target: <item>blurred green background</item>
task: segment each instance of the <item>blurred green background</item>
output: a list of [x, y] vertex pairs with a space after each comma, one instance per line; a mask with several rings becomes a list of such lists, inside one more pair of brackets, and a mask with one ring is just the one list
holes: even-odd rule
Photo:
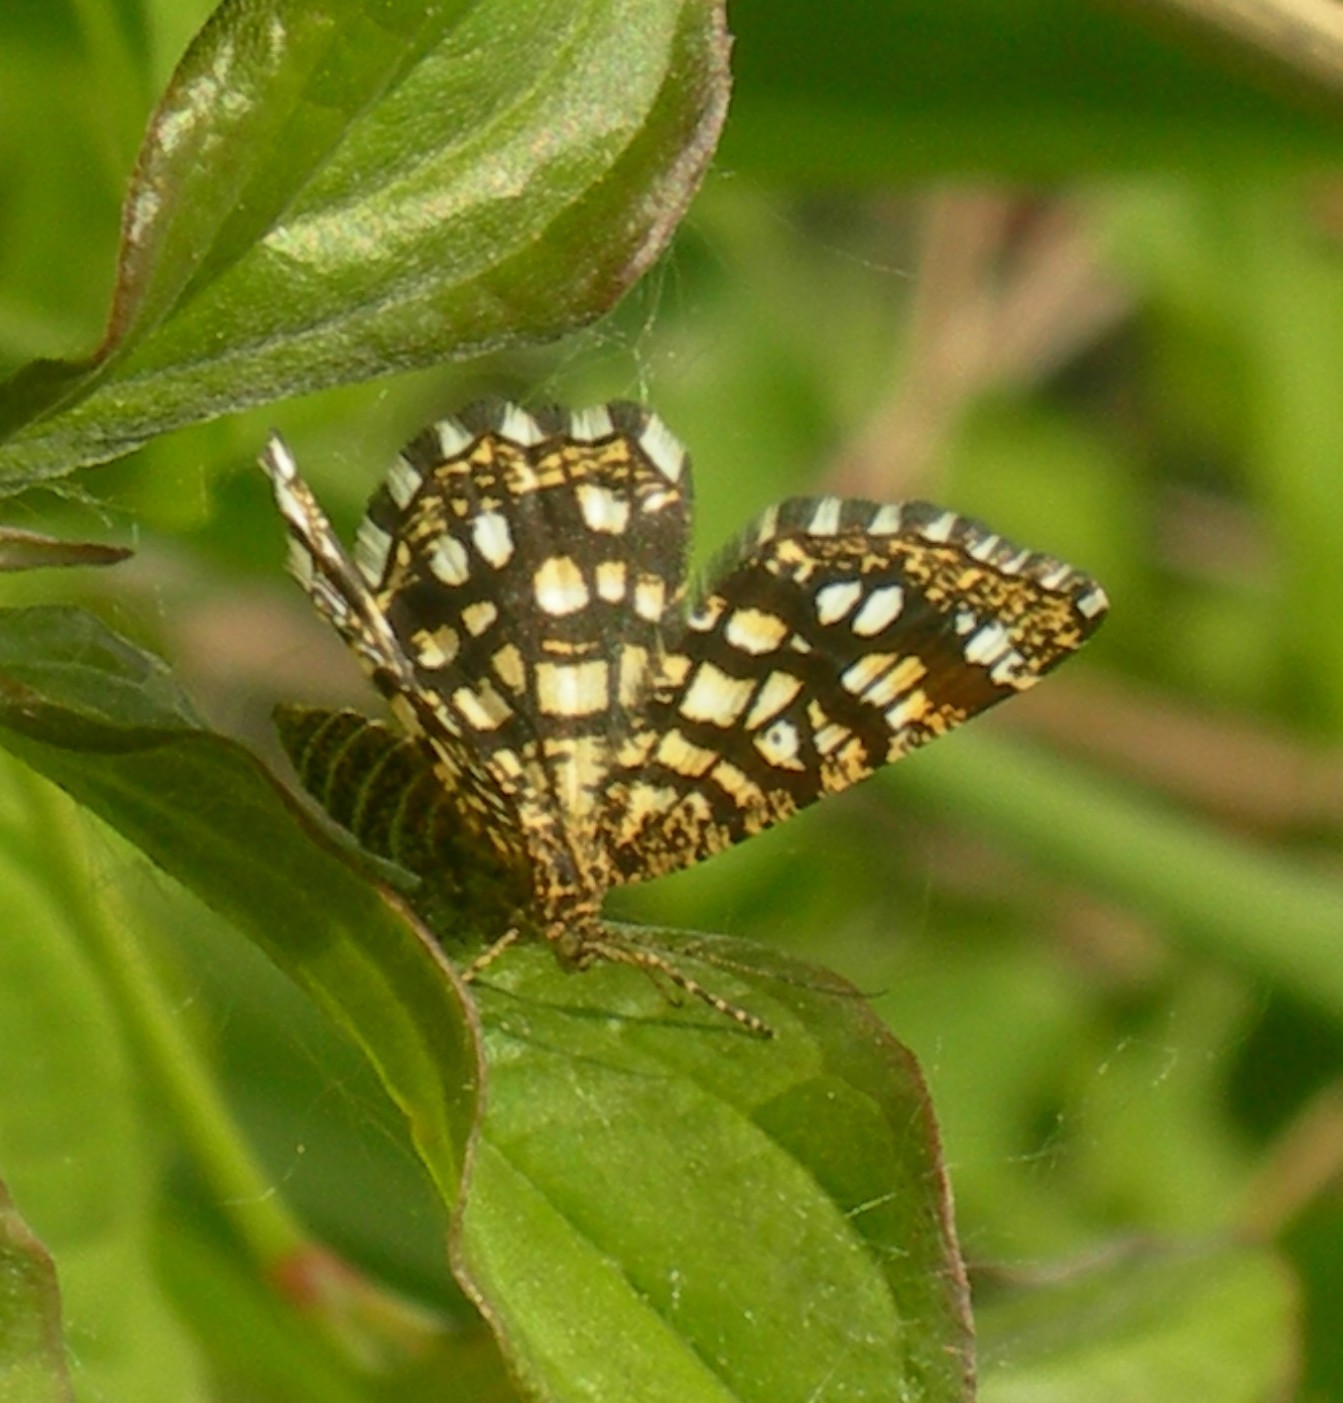
[[[558, 345], [313, 396], [173, 435], [124, 460], [8, 502], [8, 524], [135, 544], [136, 559], [112, 572], [0, 578], [4, 604], [73, 598], [166, 655], [213, 723], [275, 753], [266, 716], [276, 699], [369, 703], [353, 666], [282, 572], [282, 535], [253, 459], [269, 426], [282, 427], [339, 527], [349, 532], [391, 452], [424, 422], [481, 392], [580, 404], [615, 396], [649, 399], [693, 453], [700, 562], [759, 508], [797, 491], [937, 499], [1094, 572], [1112, 597], [1112, 618], [1087, 652], [1034, 693], [890, 773], [703, 867], [619, 898], [620, 911], [661, 923], [776, 941], [843, 972], [863, 989], [923, 1063], [941, 1122], [967, 1258], [1015, 1270], [1076, 1259], [1140, 1238], [1181, 1245], [1246, 1236], [1278, 1243], [1302, 1293], [1301, 1398], [1343, 1398], [1343, 1092], [1343, 179], [1343, 128], [1326, 99], [1178, 29], [1143, 29], [1138, 11], [1038, 0], [1015, 5], [779, 1], [732, 8], [738, 88], [720, 156], [669, 255], [608, 320]], [[370, 1074], [260, 957], [104, 831], [58, 817], [64, 850], [29, 843], [33, 784], [9, 760], [0, 765], [0, 914], [49, 922], [78, 979], [68, 863], [89, 864], [106, 909], [141, 933], [281, 1192], [323, 1237], [414, 1296], [448, 1298], [439, 1213]], [[150, 104], [209, 5], [200, 0], [27, 0], [0, 10], [0, 371], [97, 343], [112, 286], [121, 196]], [[180, 1291], [224, 1292], [219, 1228], [168, 1128], [144, 1115], [128, 1063], [94, 1068], [149, 1168], [141, 1191]], [[77, 1054], [61, 1077], [95, 1074]]]

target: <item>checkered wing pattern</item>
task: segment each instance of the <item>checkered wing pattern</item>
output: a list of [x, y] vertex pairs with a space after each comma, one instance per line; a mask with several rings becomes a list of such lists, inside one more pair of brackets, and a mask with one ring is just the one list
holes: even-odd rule
[[1053, 558], [1019, 549], [972, 521], [921, 503], [885, 506], [829, 498], [791, 501], [767, 512], [718, 567], [717, 577], [673, 639], [640, 713], [640, 730], [608, 779], [601, 824], [616, 881], [636, 881], [680, 868], [778, 822], [826, 794], [837, 793], [977, 713], [1030, 686], [1081, 643], [1099, 623], [1107, 604], [1095, 582]]
[[685, 453], [656, 417], [636, 405], [614, 404], [571, 415], [555, 408], [532, 415], [501, 401], [486, 401], [429, 428], [406, 447], [372, 501], [358, 532], [352, 568], [345, 562], [302, 484], [271, 471], [298, 546], [298, 574], [389, 695], [396, 715], [434, 748], [443, 782], [472, 813], [474, 823], [508, 859], [536, 868], [542, 904], [560, 906], [585, 894], [579, 874], [600, 872], [603, 859], [593, 836], [597, 798], [614, 753], [626, 740], [648, 677], [660, 669], [664, 620], [682, 615], [689, 508]]
[[408, 444], [371, 502], [349, 559], [278, 439], [262, 458], [290, 533], [290, 567], [387, 697], [409, 740], [347, 713], [282, 713], [281, 734], [305, 786], [363, 843], [420, 873], [430, 897], [478, 917], [477, 928], [545, 936], [570, 966], [617, 960], [660, 975], [758, 1032], [760, 1021], [709, 993], [659, 955], [599, 920], [606, 888], [667, 873], [728, 846], [847, 786], [1038, 679], [1095, 630], [1107, 606], [1099, 586], [1060, 561], [1017, 548], [973, 522], [926, 505], [879, 506], [830, 498], [791, 501], [769, 511], [721, 561], [705, 594], [687, 611], [684, 563], [691, 519], [687, 455], [653, 414], [629, 404], [535, 414], [492, 400], [437, 424]]
[[515, 806], [473, 745], [469, 733], [439, 690], [423, 681], [374, 592], [362, 542], [351, 562], [284, 444], [275, 437], [260, 460], [271, 481], [278, 506], [289, 533], [289, 570], [312, 599], [319, 613], [336, 629], [389, 703], [398, 720], [410, 734], [424, 737], [433, 748], [442, 778], [453, 789], [464, 818], [508, 866], [523, 867], [528, 855], [519, 828]]

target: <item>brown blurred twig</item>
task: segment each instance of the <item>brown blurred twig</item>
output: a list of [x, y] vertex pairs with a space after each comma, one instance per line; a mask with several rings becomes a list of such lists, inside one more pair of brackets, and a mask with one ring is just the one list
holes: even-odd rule
[[1255, 1235], [1268, 1240], [1278, 1235], [1323, 1195], [1337, 1196], [1343, 1184], [1343, 1086], [1336, 1081], [1326, 1086], [1293, 1118], [1254, 1177], [1246, 1193], [1241, 1214], [1242, 1223]]
[[907, 337], [892, 353], [892, 395], [836, 457], [826, 485], [844, 494], [881, 498], [909, 495], [936, 460], [966, 404], [984, 392], [1004, 385], [1034, 383], [1087, 347], [1125, 315], [1131, 300], [1102, 269], [1085, 225], [1066, 204], [1040, 204], [1004, 192], [958, 191], [935, 195], [928, 200]]
[[[1130, 298], [1104, 273], [1085, 224], [1067, 203], [1042, 204], [1004, 193], [973, 191], [941, 194], [929, 200], [915, 277], [914, 303], [904, 344], [892, 353], [891, 396], [837, 456], [829, 476], [831, 489], [879, 499], [919, 491], [972, 400], [997, 387], [1035, 383], [1086, 350], [1130, 311]], [[1324, 751], [1250, 720], [1214, 716], [1193, 705], [1106, 679], [1065, 675], [1018, 705], [998, 724], [1034, 732], [1087, 755], [1184, 805], [1239, 826], [1274, 832], [1343, 827], [1343, 752]], [[1269, 568], [1265, 547], [1246, 516], [1220, 500], [1185, 492], [1166, 500], [1164, 550], [1180, 568], [1216, 578], [1254, 576]]]
[[1149, 20], [1168, 28], [1176, 27], [1212, 41], [1239, 67], [1258, 71], [1281, 91], [1289, 91], [1296, 100], [1312, 100], [1338, 112], [1343, 101], [1343, 9], [1333, 0], [1112, 0], [1118, 6], [1142, 12]]
[[997, 720], [999, 725], [1049, 738], [1051, 743], [1085, 754], [1142, 785], [1225, 822], [1265, 833], [1343, 828], [1343, 749], [1314, 747], [1256, 721], [1216, 716], [1165, 693], [1148, 692], [1105, 678], [1074, 674], [1055, 677]]

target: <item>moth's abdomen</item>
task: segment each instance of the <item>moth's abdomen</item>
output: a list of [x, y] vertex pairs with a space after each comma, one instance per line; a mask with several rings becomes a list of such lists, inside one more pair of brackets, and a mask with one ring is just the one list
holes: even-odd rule
[[435, 915], [429, 924], [457, 929], [476, 926], [486, 937], [510, 921], [518, 906], [526, 902], [527, 889], [464, 824], [423, 743], [351, 710], [332, 710], [285, 704], [275, 708], [276, 731], [303, 788], [335, 823], [347, 830], [366, 851], [397, 864], [421, 879]]

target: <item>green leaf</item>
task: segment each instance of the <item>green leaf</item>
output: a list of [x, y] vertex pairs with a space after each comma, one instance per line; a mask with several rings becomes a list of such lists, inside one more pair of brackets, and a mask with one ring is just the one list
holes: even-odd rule
[[[89, 725], [93, 744], [107, 735], [107, 727], [168, 726], [194, 729], [201, 725], [192, 706], [163, 662], [102, 627], [96, 618], [73, 609], [38, 607], [6, 612], [0, 631], [0, 704], [26, 716], [29, 727], [41, 729], [45, 697], [59, 698], [62, 709], [55, 728], [65, 743], [71, 745], [80, 726]], [[33, 709], [23, 713], [29, 700]]]
[[522, 1378], [546, 1398], [800, 1401], [824, 1396], [947, 1400], [968, 1398], [969, 1319], [931, 1110], [913, 1057], [889, 1036], [851, 988], [832, 976], [738, 940], [680, 937], [667, 943], [676, 964], [767, 1020], [775, 1035], [765, 1042], [701, 1005], [672, 1010], [656, 989], [616, 967], [558, 979], [549, 951], [511, 950], [479, 992], [489, 1071], [487, 1108], [454, 1245], [459, 1271], [506, 1342]]
[[[866, 1398], [895, 1387], [932, 1403], [966, 1398], [970, 1332], [932, 1113], [914, 1062], [839, 980], [737, 942], [668, 937], [669, 958], [721, 994], [766, 1019], [775, 1037], [761, 1040], [698, 1001], [678, 1006], [635, 971], [611, 966], [569, 977], [545, 948], [509, 949], [476, 987], [487, 1079], [486, 1111], [471, 1139], [475, 1079], [469, 1053], [472, 1021], [440, 956], [343, 864], [254, 759], [232, 742], [183, 726], [173, 709], [143, 698], [124, 727], [88, 704], [86, 679], [64, 664], [93, 656], [97, 624], [64, 609], [0, 615], [0, 659], [22, 655], [27, 681], [19, 704], [0, 703], [0, 739], [143, 847], [156, 861], [228, 915], [334, 1014], [374, 1059], [446, 1201], [453, 1204], [464, 1152], [469, 1176], [453, 1233], [455, 1269], [493, 1326], [523, 1386], [538, 1397], [802, 1400], [826, 1392]], [[106, 637], [99, 652], [121, 670], [125, 643]]]
[[[4, 1030], [4, 1097], [0, 1101], [0, 1168], [18, 1206], [58, 1266], [71, 1365], [82, 1396], [190, 1403], [202, 1398], [202, 1372], [194, 1343], [167, 1300], [152, 1260], [156, 1189], [160, 1168], [140, 1116], [139, 1095], [124, 1029], [81, 948], [72, 894], [55, 892], [42, 881], [43, 853], [0, 847], [0, 910], [8, 914], [0, 946], [0, 1025]], [[40, 1321], [25, 1305], [21, 1312], [31, 1331]], [[10, 1330], [0, 1322], [0, 1342], [10, 1339]], [[0, 1397], [10, 1398], [0, 1374]], [[53, 1304], [30, 1303], [48, 1313]], [[6, 756], [5, 770], [19, 771]]]
[[446, 1201], [455, 1199], [462, 1151], [474, 1116], [476, 1062], [457, 986], [439, 952], [340, 857], [330, 838], [249, 752], [232, 741], [191, 726], [159, 660], [146, 656], [78, 610], [55, 607], [11, 611], [0, 618], [0, 741], [119, 830], [156, 862], [253, 939], [358, 1041], [409, 1120], [417, 1145]]
[[107, 337], [95, 356], [83, 362], [35, 362], [0, 389], [0, 428], [14, 435], [0, 452], [0, 492], [116, 456], [166, 429], [293, 394], [499, 346], [555, 336], [607, 310], [664, 248], [712, 153], [727, 102], [726, 36], [718, 0], [327, 0], [226, 0], [183, 58], [150, 124], [124, 211], [121, 261]]
[[54, 1267], [46, 1250], [19, 1215], [4, 1188], [0, 1184], [0, 1395], [12, 1403], [72, 1403], [74, 1396], [65, 1364], [60, 1317], [60, 1300]]
[[871, 186], [928, 178], [983, 177], [1052, 180], [1099, 172], [1178, 169], [1316, 168], [1338, 156], [1337, 44], [1309, 9], [1199, 5], [1234, 37], [1197, 30], [1185, 16], [1193, 0], [1143, 0], [1137, 5], [1070, 4], [1065, 0], [1017, 0], [1007, 18], [998, 0], [963, 0], [954, 6], [915, 0], [895, 5], [868, 0], [775, 0], [769, 5], [742, 5], [733, 10], [737, 96], [720, 157], [724, 167], [780, 183]]
[[1297, 1302], [1290, 1275], [1273, 1252], [1248, 1246], [1180, 1253], [1135, 1252], [1103, 1266], [1081, 1271], [1033, 1290], [1017, 1292], [980, 1310], [982, 1403], [1062, 1403], [1084, 1398], [1090, 1403], [1147, 1403], [1154, 1399], [1180, 1399], [1182, 1403], [1256, 1403], [1289, 1395], [1295, 1371]]
[[1343, 966], [1338, 959], [1338, 934], [1343, 925], [1343, 881], [1293, 856], [1260, 847], [1185, 815], [1131, 787], [1081, 770], [1040, 750], [971, 730], [952, 746], [931, 748], [917, 765], [901, 766], [886, 781], [910, 802], [958, 808], [974, 826], [1035, 857], [1051, 870], [1079, 878], [1091, 889], [1158, 920], [1170, 938], [1223, 964], [1242, 967], [1337, 1019], [1343, 1015]]

